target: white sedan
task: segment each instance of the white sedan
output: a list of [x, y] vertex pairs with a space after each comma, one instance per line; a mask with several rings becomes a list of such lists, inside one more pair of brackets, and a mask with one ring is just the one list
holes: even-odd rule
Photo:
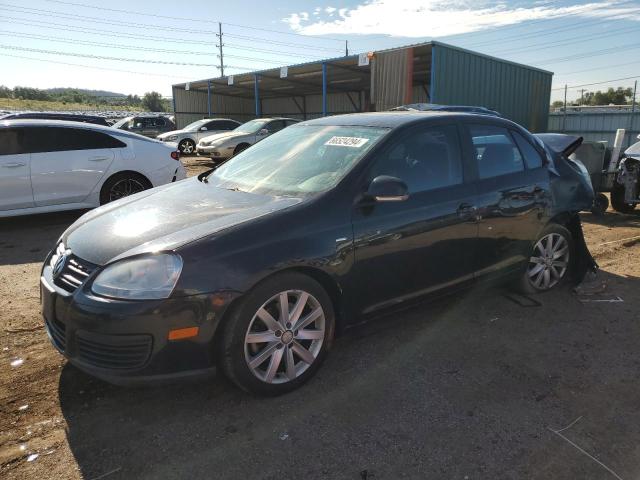
[[124, 131], [86, 123], [43, 120], [0, 120], [0, 217], [4, 217], [76, 209], [93, 208], [143, 190], [186, 178], [186, 172], [175, 146]]

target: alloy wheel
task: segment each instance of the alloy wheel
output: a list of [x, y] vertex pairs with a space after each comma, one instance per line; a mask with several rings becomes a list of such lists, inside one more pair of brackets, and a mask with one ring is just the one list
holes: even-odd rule
[[193, 153], [195, 146], [194, 142], [186, 141], [182, 144], [182, 147], [181, 152], [186, 155]]
[[321, 351], [325, 336], [325, 315], [320, 302], [312, 295], [302, 290], [286, 290], [271, 297], [257, 310], [250, 323], [245, 336], [245, 359], [253, 375], [262, 381], [271, 384], [286, 383], [299, 377], [315, 362]]
[[569, 265], [570, 248], [566, 239], [561, 235], [557, 233], [550, 233], [539, 240], [535, 245], [533, 254], [530, 258], [527, 274], [530, 282], [537, 290], [548, 290], [557, 284], [565, 275]]
[[114, 201], [119, 199], [145, 190], [145, 186], [139, 181], [135, 179], [131, 178], [127, 178], [115, 182], [109, 191], [109, 202]]

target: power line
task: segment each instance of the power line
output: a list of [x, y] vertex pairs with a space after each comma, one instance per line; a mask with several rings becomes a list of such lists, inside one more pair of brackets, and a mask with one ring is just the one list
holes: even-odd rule
[[578, 71], [568, 72], [560, 72], [555, 74], [558, 76], [565, 76], [582, 73], [606, 69], [608, 69], [625, 66], [626, 67], [634, 65], [634, 62], [631, 63], [627, 62], [625, 63], [617, 64], [587, 69]]
[[[147, 63], [169, 65], [209, 67], [219, 68], [219, 66], [212, 64], [193, 63], [185, 62], [174, 62], [161, 60], [141, 59], [136, 59], [98, 55], [76, 53], [51, 50], [29, 48], [10, 45], [6, 45], [0, 44], [1, 49], [16, 50], [37, 53], [42, 53], [55, 55], [70, 56], [103, 60], [108, 60], [128, 62]], [[252, 70], [252, 68], [243, 66], [229, 66], [232, 68]]]
[[[568, 88], [576, 88], [590, 86], [599, 85], [607, 83], [609, 83], [617, 81], [621, 81], [633, 79], [640, 78], [640, 74], [635, 76], [627, 77], [608, 80], [605, 81], [586, 84], [578, 85], [570, 85], [565, 87]], [[564, 90], [565, 86], [561, 87], [560, 87], [552, 89], [554, 91], [560, 90]]]
[[0, 56], [8, 57], [26, 60], [30, 60], [49, 63], [85, 68], [131, 74], [136, 74], [148, 76], [154, 76], [179, 79], [184, 80], [185, 76], [180, 76], [143, 72], [126, 70], [109, 68], [85, 65], [52, 60], [21, 56], [0, 52]]
[[169, 53], [195, 55], [202, 55], [211, 56], [212, 52], [185, 50], [162, 49], [151, 47], [141, 47], [119, 44], [107, 44], [100, 42], [86, 41], [62, 37], [58, 37], [45, 35], [32, 34], [12, 31], [0, 30], [0, 33], [9, 34], [13, 36], [39, 40], [71, 44], [94, 46], [109, 48], [144, 51], [163, 53]]
[[633, 43], [600, 50], [596, 50], [589, 53], [574, 55], [563, 57], [558, 57], [541, 61], [531, 62], [538, 65], [546, 65], [561, 62], [581, 59], [594, 57], [616, 52], [626, 48], [628, 50], [640, 48], [640, 44]]
[[[121, 37], [150, 41], [160, 41], [189, 44], [207, 45], [211, 46], [211, 42], [202, 41], [186, 40], [174, 37], [156, 37], [145, 35], [138, 35], [121, 32], [115, 33], [111, 30], [97, 29], [86, 27], [77, 27], [73, 25], [26, 19], [15, 17], [0, 15], [0, 18], [12, 20], [12, 23], [41, 28], [81, 33], [99, 34], [103, 36], [117, 37]], [[64, 28], [56, 28], [58, 27], [66, 27]]]
[[[99, 10], [123, 13], [151, 17], [169, 19], [174, 21], [176, 20], [180, 20], [211, 24], [217, 22], [217, 20], [207, 20], [195, 18], [172, 16], [153, 14], [136, 11], [118, 9], [103, 7], [81, 3], [71, 2], [59, 0], [44, 0], [48, 2], [73, 6], [77, 6]], [[289, 32], [245, 25], [222, 22], [226, 25], [233, 26], [239, 28], [249, 29], [258, 31], [262, 31], [295, 36], [311, 39], [328, 40], [343, 42], [345, 40], [328, 37], [316, 37], [293, 32]]]
[[[606, 17], [602, 17], [598, 20], [591, 22], [580, 22], [577, 24], [559, 28], [553, 27], [542, 29], [527, 33], [499, 38], [489, 41], [473, 45], [476, 47], [480, 47], [503, 42], [507, 40], [514, 40], [525, 39], [538, 36], [540, 33], [552, 32], [551, 34], [572, 30], [585, 27], [585, 25], [590, 27], [609, 22], [619, 16], [621, 14], [617, 14]], [[640, 9], [636, 9], [633, 13], [640, 12]]]
[[267, 43], [277, 45], [293, 47], [311, 49], [321, 51], [335, 52], [335, 49], [330, 48], [316, 47], [291, 43], [277, 41], [269, 39], [258, 37], [253, 37], [234, 34], [225, 33], [225, 36], [240, 39], [248, 40], [252, 41], [256, 40], [262, 43]]
[[[536, 51], [548, 48], [550, 46], [563, 46], [578, 43], [582, 43], [586, 39], [594, 39], [593, 34], [586, 34], [588, 35], [577, 36], [568, 41], [562, 40], [557, 40], [549, 42], [544, 42], [536, 46], [536, 48], [527, 48], [526, 52]], [[629, 27], [614, 31], [608, 34], [604, 34], [598, 35], [597, 40], [608, 37], [636, 31], [640, 30], [640, 27]], [[518, 53], [522, 51], [522, 48], [512, 48], [512, 49], [495, 52], [491, 55], [503, 55], [513, 53]]]
[[[98, 17], [85, 16], [67, 13], [61, 14], [55, 12], [33, 8], [2, 4], [0, 7], [1, 10], [8, 10], [17, 13], [58, 18], [69, 19], [75, 19], [76, 21], [91, 22], [108, 25], [126, 27], [132, 27], [150, 29], [175, 31], [175, 26], [157, 25], [153, 24], [137, 23], [122, 21], [110, 21], [102, 19]], [[195, 30], [180, 28], [184, 33], [207, 34], [215, 34], [215, 31], [201, 30]]]

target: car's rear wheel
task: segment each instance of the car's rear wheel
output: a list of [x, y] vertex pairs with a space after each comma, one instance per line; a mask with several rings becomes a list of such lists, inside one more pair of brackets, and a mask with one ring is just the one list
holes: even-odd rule
[[186, 155], [191, 155], [195, 152], [196, 146], [195, 142], [193, 140], [189, 139], [184, 139], [179, 143], [178, 148], [181, 154]]
[[543, 231], [535, 243], [525, 272], [520, 283], [520, 290], [526, 293], [535, 293], [547, 291], [563, 283], [569, 275], [574, 249], [573, 239], [570, 232], [565, 227], [558, 224], [550, 224]]
[[625, 190], [623, 186], [618, 184], [615, 184], [611, 192], [611, 204], [613, 209], [621, 213], [631, 213], [635, 208], [635, 204], [630, 204], [625, 202]]
[[247, 149], [250, 145], [246, 143], [241, 143], [235, 147], [233, 154], [234, 156]]
[[132, 172], [123, 172], [114, 175], [105, 182], [100, 193], [100, 204], [102, 205], [128, 196], [143, 191], [152, 187], [151, 183], [142, 175]]
[[272, 277], [254, 288], [230, 314], [225, 323], [222, 338], [221, 365], [226, 375], [239, 386], [248, 392], [265, 395], [278, 395], [297, 388], [310, 378], [320, 366], [333, 339], [335, 322], [332, 303], [325, 290], [314, 279], [298, 273], [287, 273]]

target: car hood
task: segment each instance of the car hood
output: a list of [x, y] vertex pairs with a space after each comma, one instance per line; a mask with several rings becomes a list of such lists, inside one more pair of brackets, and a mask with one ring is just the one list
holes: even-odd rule
[[242, 137], [252, 137], [253, 134], [244, 133], [240, 132], [229, 131], [229, 132], [220, 133], [207, 136], [201, 139], [202, 142], [210, 142], [222, 140], [233, 139], [238, 139]]
[[[633, 144], [624, 152], [625, 156], [631, 157], [640, 158], [640, 142], [637, 142]], [[640, 140], [640, 135], [638, 137]]]
[[204, 237], [300, 203], [302, 199], [286, 197], [276, 197], [223, 189], [201, 182], [195, 177], [190, 179], [145, 191], [103, 206], [85, 214], [66, 230], [61, 239], [74, 254], [91, 263], [102, 265], [137, 254], [173, 249]]

